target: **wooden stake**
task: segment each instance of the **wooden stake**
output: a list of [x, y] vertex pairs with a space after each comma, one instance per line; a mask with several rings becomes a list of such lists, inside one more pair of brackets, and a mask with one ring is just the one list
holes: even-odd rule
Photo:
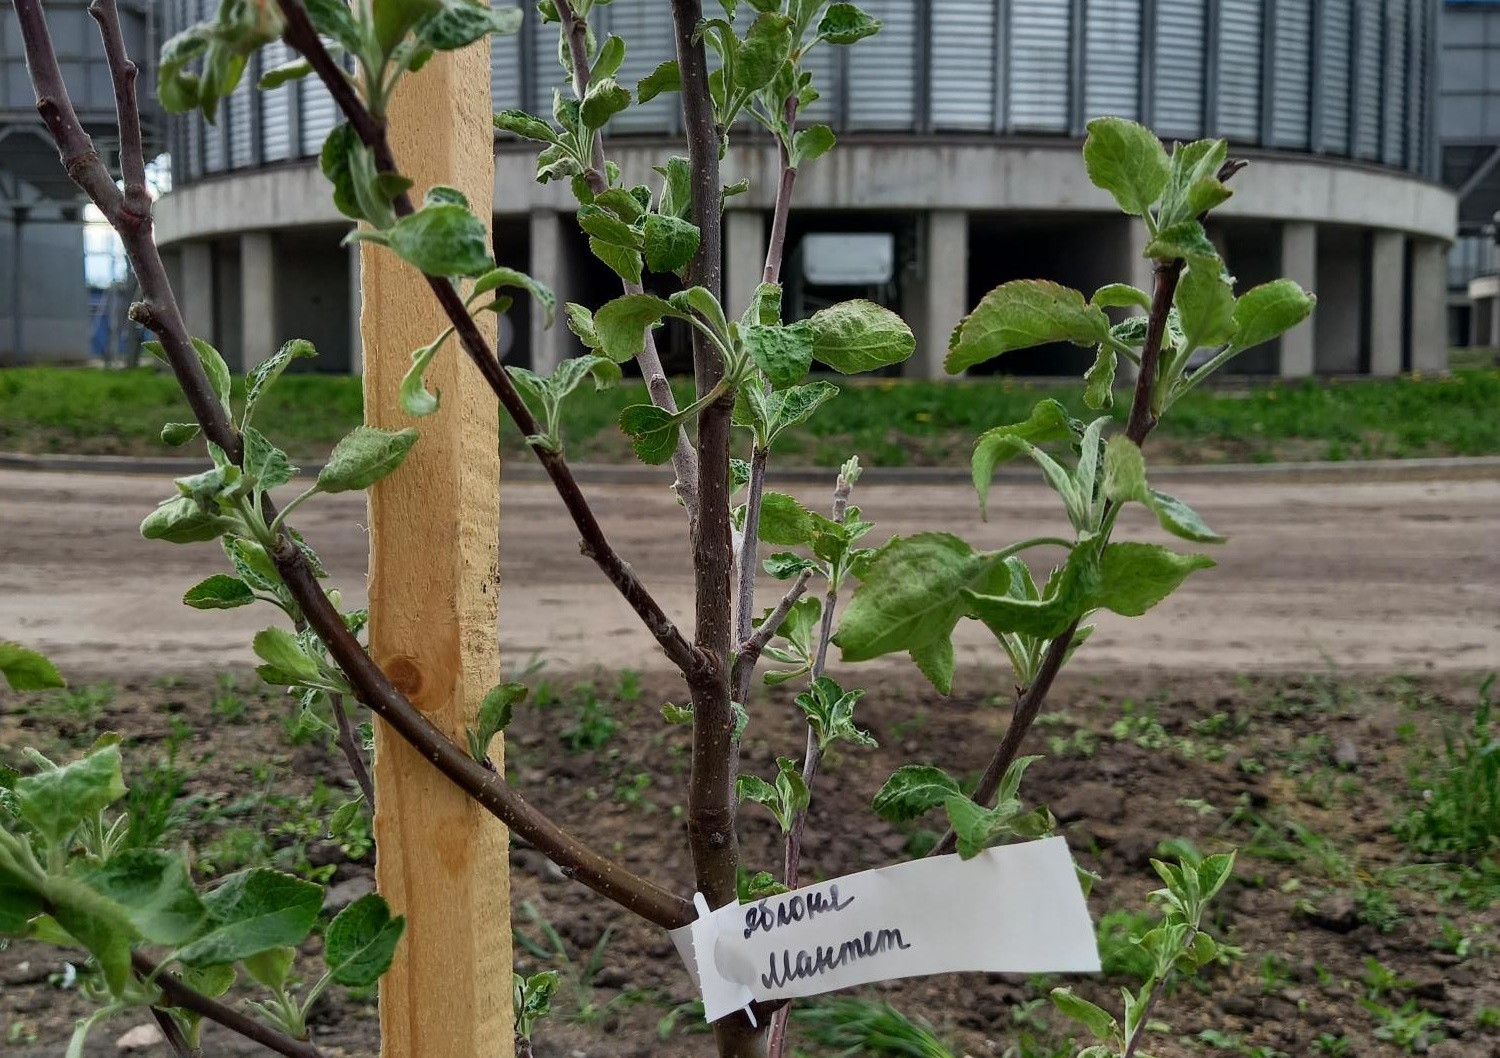
[[[498, 408], [494, 395], [455, 347], [444, 349], [427, 372], [428, 388], [441, 393], [438, 412], [413, 424], [400, 407], [399, 388], [414, 349], [431, 341], [447, 323], [417, 272], [386, 249], [366, 245], [361, 256], [366, 421], [386, 429], [415, 425], [422, 435], [402, 469], [370, 490], [370, 640], [373, 656], [414, 704], [460, 744], [483, 696], [499, 680], [495, 617], [498, 580]], [[503, 828], [377, 720], [375, 765], [377, 888], [409, 922], [394, 965], [379, 987], [383, 1058], [493, 1058], [512, 1054], [513, 1031], [507, 835]], [[391, 145], [401, 171], [415, 181], [414, 200], [435, 183], [459, 188], [486, 223], [491, 219], [494, 171], [488, 42], [434, 57], [418, 74], [405, 76], [390, 107]], [[498, 738], [491, 756], [503, 767]], [[493, 317], [482, 320], [493, 338]]]

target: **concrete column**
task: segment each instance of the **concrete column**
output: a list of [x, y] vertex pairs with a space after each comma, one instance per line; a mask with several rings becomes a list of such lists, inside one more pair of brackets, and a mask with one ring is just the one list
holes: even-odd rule
[[1411, 282], [1411, 316], [1412, 370], [1427, 373], [1441, 373], [1447, 371], [1447, 291], [1446, 268], [1447, 247], [1442, 241], [1431, 239], [1413, 239], [1411, 254], [1412, 277]]
[[734, 210], [726, 213], [724, 236], [724, 287], [727, 311], [731, 319], [738, 319], [748, 307], [752, 296], [763, 277], [767, 240], [763, 214], [754, 211]]
[[179, 290], [181, 307], [185, 322], [190, 334], [216, 344], [216, 332], [214, 284], [214, 256], [212, 244], [207, 242], [189, 242], [181, 246], [181, 283]]
[[535, 299], [531, 299], [530, 322], [531, 370], [543, 375], [550, 375], [559, 363], [579, 351], [581, 347], [561, 318], [561, 305], [572, 299], [569, 251], [565, 218], [552, 209], [536, 209], [530, 215], [530, 274], [556, 293], [559, 309], [559, 318], [551, 330], [546, 329], [545, 311]]
[[926, 215], [922, 252], [923, 268], [915, 301], [917, 311], [911, 320], [918, 343], [908, 376], [936, 379], [949, 377], [943, 367], [951, 333], [970, 308], [968, 296], [968, 213], [955, 210], [935, 210]]
[[1403, 361], [1405, 236], [1399, 232], [1377, 231], [1371, 236], [1370, 375], [1378, 377], [1390, 377], [1400, 373]]
[[[1315, 224], [1307, 222], [1290, 222], [1282, 224], [1281, 256], [1281, 270], [1283, 275], [1306, 289], [1316, 292], [1317, 276], [1317, 230]], [[1298, 378], [1313, 375], [1315, 365], [1315, 328], [1310, 319], [1285, 333], [1280, 340], [1280, 356], [1279, 375], [1284, 378]]]
[[277, 317], [275, 273], [275, 250], [273, 236], [268, 232], [249, 232], [240, 236], [241, 364], [230, 364], [232, 370], [245, 373], [279, 349], [281, 339]]
[[362, 277], [360, 243], [353, 243], [347, 249], [349, 264], [349, 374], [356, 376], [362, 376], [364, 372], [364, 364], [361, 322], [362, 304], [361, 282]]

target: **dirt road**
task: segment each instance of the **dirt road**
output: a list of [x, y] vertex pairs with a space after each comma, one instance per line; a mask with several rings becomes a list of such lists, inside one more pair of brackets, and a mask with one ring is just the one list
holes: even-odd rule
[[[1144, 618], [1126, 621], [1107, 614], [1075, 665], [1097, 671], [1146, 666], [1251, 670], [1350, 667], [1408, 670], [1500, 667], [1500, 480], [1340, 484], [1196, 483], [1174, 488], [1232, 540], [1215, 550], [1219, 568], [1194, 575], [1179, 593]], [[0, 471], [0, 635], [46, 651], [66, 670], [172, 671], [250, 662], [249, 637], [274, 617], [268, 607], [201, 613], [182, 606], [181, 592], [202, 577], [224, 569], [215, 544], [178, 546], [142, 541], [135, 527], [155, 501], [173, 488], [166, 477]], [[592, 666], [645, 669], [667, 664], [590, 562], [576, 553], [572, 530], [548, 485], [521, 483], [503, 486], [500, 641], [509, 666], [540, 655], [553, 671]], [[997, 485], [990, 522], [980, 522], [972, 490], [965, 486], [860, 486], [856, 499], [879, 527], [871, 540], [928, 529], [951, 530], [984, 547], [1066, 528], [1054, 497], [1041, 486]], [[679, 621], [691, 617], [691, 596], [681, 515], [664, 487], [600, 486], [587, 489], [616, 545]], [[296, 520], [350, 598], [362, 598], [366, 544], [363, 497], [334, 495], [305, 505]], [[959, 638], [960, 663], [998, 668], [994, 643], [967, 622]], [[1122, 532], [1155, 538], [1157, 531], [1133, 511]], [[791, 490], [809, 505], [826, 505], [820, 489], [801, 485]], [[775, 583], [767, 581], [761, 596], [774, 599]]]

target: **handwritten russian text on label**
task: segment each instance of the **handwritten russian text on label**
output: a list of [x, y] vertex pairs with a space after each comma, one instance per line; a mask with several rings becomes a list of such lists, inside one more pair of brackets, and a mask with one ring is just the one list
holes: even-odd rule
[[699, 921], [672, 934], [702, 991], [707, 1019], [713, 1021], [751, 1002], [814, 995], [876, 981], [956, 971], [1017, 972], [1098, 972], [1100, 965], [1092, 924], [1065, 839], [1051, 838], [991, 849], [966, 862], [954, 856], [930, 858], [854, 874], [746, 905], [732, 904], [708, 913], [701, 904]]

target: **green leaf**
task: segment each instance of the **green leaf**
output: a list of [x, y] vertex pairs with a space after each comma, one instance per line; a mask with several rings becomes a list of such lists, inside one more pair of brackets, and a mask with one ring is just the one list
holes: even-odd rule
[[961, 792], [957, 782], [938, 767], [927, 765], [906, 765], [898, 769], [886, 782], [874, 798], [873, 809], [881, 818], [891, 822], [907, 822], [918, 818], [950, 797]]
[[513, 718], [514, 705], [525, 699], [528, 691], [525, 685], [517, 683], [503, 683], [492, 688], [485, 696], [476, 716], [477, 726], [467, 731], [470, 754], [477, 761], [482, 762], [487, 759], [490, 744], [495, 736], [506, 728]]
[[759, 539], [775, 546], [796, 546], [808, 543], [812, 540], [815, 530], [812, 513], [790, 496], [768, 491], [762, 498], [759, 528]]
[[1218, 258], [1201, 257], [1190, 260], [1176, 290], [1174, 300], [1188, 351], [1203, 347], [1216, 347], [1226, 343], [1234, 336], [1236, 303], [1233, 291], [1233, 281]]
[[1306, 319], [1313, 309], [1316, 299], [1290, 279], [1278, 279], [1252, 289], [1239, 298], [1234, 307], [1234, 347], [1239, 350], [1245, 350], [1274, 339]]
[[243, 960], [244, 968], [253, 980], [269, 989], [279, 991], [283, 989], [294, 964], [298, 949], [291, 946], [280, 946], [255, 954]]
[[228, 367], [222, 356], [214, 347], [204, 340], [194, 337], [192, 343], [197, 353], [201, 365], [206, 374], [213, 389], [226, 413], [230, 411], [231, 378]]
[[637, 84], [637, 101], [643, 105], [664, 92], [681, 92], [681, 80], [680, 69], [676, 60], [668, 60], [660, 64]]
[[595, 83], [605, 78], [614, 76], [620, 68], [626, 55], [626, 44], [619, 36], [610, 35], [601, 47], [590, 71], [590, 83]]
[[319, 155], [319, 165], [322, 172], [333, 186], [333, 202], [340, 212], [355, 220], [365, 219], [355, 187], [354, 154], [365, 149], [350, 123], [342, 122], [334, 127], [326, 136]]
[[555, 144], [561, 142], [558, 134], [550, 123], [523, 110], [515, 109], [507, 109], [494, 114], [492, 120], [496, 129], [530, 140]]
[[1050, 397], [1036, 403], [1027, 421], [991, 428], [977, 439], [971, 461], [972, 478], [979, 497], [982, 514], [986, 510], [989, 491], [996, 467], [1020, 454], [1022, 450], [1012, 441], [1023, 440], [1035, 445], [1074, 439], [1078, 428], [1062, 404]]
[[298, 471], [290, 462], [286, 453], [274, 444], [254, 427], [245, 427], [243, 431], [244, 451], [244, 473], [257, 489], [264, 491], [279, 487], [292, 480]]
[[45, 907], [42, 896], [19, 880], [0, 872], [0, 937], [26, 935], [31, 920], [44, 913]]
[[1227, 141], [1216, 139], [1176, 145], [1172, 154], [1170, 176], [1158, 212], [1158, 225], [1168, 227], [1185, 220], [1195, 219], [1228, 199], [1232, 193], [1216, 176], [1227, 157]]
[[590, 238], [589, 245], [591, 252], [620, 277], [630, 283], [638, 284], [642, 281], [643, 256], [639, 251], [626, 247], [615, 245], [598, 238]]
[[882, 21], [873, 18], [852, 3], [834, 3], [829, 5], [817, 28], [818, 35], [830, 43], [838, 45], [851, 45], [860, 40], [878, 33], [882, 26]]
[[[401, 218], [381, 235], [396, 254], [425, 274], [433, 276], [476, 276], [489, 270], [493, 264], [489, 250], [489, 236], [484, 224], [464, 205], [449, 201], [432, 201], [429, 192], [429, 203], [416, 212]], [[357, 232], [351, 237], [368, 236], [373, 233]]]
[[1124, 616], [1140, 616], [1167, 597], [1193, 571], [1214, 566], [1214, 561], [1206, 555], [1175, 553], [1159, 545], [1130, 542], [1109, 544], [1100, 559], [1100, 588], [1094, 600], [1096, 605]]
[[1149, 311], [1151, 307], [1151, 296], [1144, 291], [1129, 284], [1111, 283], [1097, 289], [1089, 303], [1100, 308], [1129, 308], [1138, 307]]
[[817, 124], [798, 130], [795, 134], [793, 142], [793, 166], [798, 166], [804, 162], [814, 160], [826, 154], [836, 144], [836, 135], [828, 125]]
[[163, 443], [175, 447], [184, 445], [196, 438], [200, 432], [200, 426], [196, 423], [168, 423], [163, 426], [160, 436]]
[[373, 0], [373, 26], [378, 44], [384, 53], [389, 53], [419, 22], [441, 10], [444, 5], [438, 0]]
[[489, 270], [477, 279], [468, 297], [472, 301], [482, 295], [503, 288], [519, 289], [529, 293], [544, 309], [546, 326], [551, 327], [554, 321], [557, 299], [553, 291], [547, 286], [526, 273], [510, 267], [500, 266]]
[[266, 868], [254, 868], [232, 875], [202, 899], [208, 911], [208, 928], [200, 937], [179, 951], [180, 962], [191, 967], [234, 963], [273, 948], [299, 945], [312, 929], [322, 905], [323, 891], [318, 885]]
[[1227, 538], [1212, 530], [1194, 510], [1182, 501], [1166, 493], [1150, 489], [1147, 504], [1156, 515], [1161, 526], [1177, 537], [1199, 543], [1222, 543]]
[[861, 661], [900, 650], [919, 651], [950, 639], [955, 625], [971, 608], [963, 593], [970, 588], [993, 594], [1003, 593], [1009, 585], [1009, 574], [1003, 562], [991, 553], [976, 552], [957, 536], [943, 533], [924, 533], [909, 537], [895, 537], [875, 554], [861, 574], [863, 581], [845, 608], [835, 640], [846, 662]]
[[853, 723], [854, 708], [866, 692], [857, 689], [846, 691], [830, 677], [821, 676], [812, 681], [807, 691], [797, 696], [795, 703], [806, 715], [808, 724], [818, 740], [820, 748], [825, 749], [832, 742], [841, 740], [864, 746], [872, 747], [877, 745], [874, 738]]
[[794, 43], [791, 17], [777, 13], [765, 12], [760, 14], [752, 24], [740, 48], [734, 70], [735, 87], [742, 91], [757, 91], [769, 84], [789, 58]]
[[915, 349], [915, 339], [909, 327], [891, 310], [865, 300], [850, 300], [819, 311], [806, 322], [812, 336], [814, 358], [843, 374], [855, 374], [878, 369], [907, 360]]
[[700, 232], [696, 225], [673, 217], [654, 213], [646, 216], [643, 228], [646, 266], [656, 273], [680, 273], [691, 261], [699, 248]]
[[123, 907], [71, 875], [49, 875], [42, 886], [44, 897], [51, 911], [52, 919], [70, 941], [65, 943], [77, 943], [87, 948], [97, 963], [113, 996], [119, 997], [123, 995], [130, 979], [130, 951], [135, 928]]
[[797, 814], [805, 810], [810, 802], [809, 791], [802, 777], [799, 763], [788, 757], [778, 757], [778, 774], [774, 785], [750, 774], [739, 775], [737, 782], [737, 792], [740, 797], [761, 804], [769, 809], [784, 831], [789, 831]]
[[43, 655], [10, 641], [0, 641], [0, 671], [12, 691], [29, 691], [64, 687], [65, 683], [52, 663]]
[[622, 410], [619, 419], [620, 428], [632, 441], [632, 446], [638, 457], [644, 462], [651, 465], [660, 465], [670, 460], [677, 446], [679, 424], [677, 417], [654, 405], [645, 404], [629, 406]]
[[1206, 525], [1199, 515], [1183, 502], [1167, 494], [1150, 489], [1147, 483], [1144, 459], [1139, 448], [1122, 434], [1110, 439], [1105, 452], [1105, 474], [1103, 486], [1105, 498], [1117, 503], [1140, 502], [1153, 512], [1164, 529], [1182, 538], [1201, 543], [1219, 543], [1225, 539]]
[[1088, 304], [1078, 291], [1045, 280], [1018, 280], [1003, 284], [989, 292], [952, 333], [945, 365], [947, 372], [957, 373], [1007, 352], [1058, 341], [1067, 341], [1084, 346], [1098, 345], [1108, 338], [1110, 324], [1102, 309]]
[[1213, 258], [1218, 256], [1217, 249], [1209, 239], [1201, 223], [1195, 219], [1188, 219], [1169, 226], [1160, 228], [1145, 249], [1143, 256], [1156, 260], [1190, 259], [1197, 258]]
[[182, 856], [153, 849], [134, 849], [117, 854], [103, 864], [83, 871], [79, 879], [105, 897], [121, 906], [138, 935], [150, 943], [172, 946], [191, 940], [205, 920], [207, 912], [196, 891]]
[[183, 597], [184, 604], [197, 609], [232, 609], [252, 603], [256, 599], [252, 590], [242, 579], [224, 574], [217, 574], [207, 578], [188, 590]]
[[1049, 995], [1059, 1011], [1069, 1018], [1079, 1022], [1101, 1043], [1112, 1043], [1118, 1041], [1120, 1034], [1117, 1020], [1106, 1011], [1094, 1004], [1075, 995], [1070, 988], [1054, 988]]
[[304, 649], [295, 635], [284, 629], [272, 626], [257, 633], [252, 642], [254, 652], [272, 669], [278, 674], [289, 678], [288, 682], [307, 683], [318, 682], [321, 677], [321, 671], [316, 661]]
[[1088, 122], [1088, 133], [1083, 152], [1088, 175], [1095, 185], [1111, 193], [1123, 212], [1144, 217], [1166, 189], [1170, 164], [1167, 154], [1156, 134], [1141, 125], [1118, 117], [1100, 117]]
[[1071, 551], [1060, 571], [1051, 579], [1039, 599], [1021, 598], [1009, 593], [966, 590], [962, 593], [969, 610], [995, 634], [1018, 633], [1040, 639], [1057, 638], [1094, 606], [1094, 599], [1100, 584], [1100, 572], [1096, 544], [1081, 541]]
[[580, 109], [580, 118], [585, 128], [600, 129], [615, 115], [628, 108], [632, 100], [631, 93], [623, 87], [612, 77], [606, 77], [588, 87]]
[[775, 389], [782, 390], [799, 382], [810, 369], [814, 353], [814, 334], [810, 325], [805, 322], [787, 326], [764, 326], [757, 324], [748, 324], [740, 327], [740, 337], [745, 349]]
[[645, 348], [645, 332], [669, 316], [681, 318], [685, 315], [667, 301], [650, 294], [625, 294], [602, 306], [594, 316], [594, 325], [603, 353], [618, 363], [623, 363], [638, 355]]
[[287, 84], [305, 78], [313, 72], [311, 64], [304, 59], [297, 59], [280, 65], [264, 72], [259, 79], [258, 88], [262, 91], [270, 91]]
[[1113, 406], [1113, 387], [1115, 379], [1118, 359], [1115, 349], [1108, 345], [1100, 345], [1094, 362], [1085, 373], [1085, 385], [1084, 402], [1090, 408], [1096, 410], [1105, 410]]
[[417, 25], [415, 33], [418, 40], [437, 51], [450, 51], [465, 47], [491, 34], [502, 35], [513, 34], [520, 28], [523, 16], [520, 8], [496, 8], [466, 0], [446, 0], [440, 10]]
[[276, 352], [256, 366], [247, 377], [245, 405], [241, 420], [242, 428], [250, 423], [258, 401], [267, 389], [287, 368], [296, 359], [311, 358], [317, 355], [312, 343], [302, 339], [294, 339], [287, 342]]
[[399, 467], [418, 438], [418, 432], [413, 427], [394, 432], [360, 425], [339, 441], [315, 483], [320, 491], [330, 493], [363, 490], [393, 472]]
[[331, 922], [325, 936], [325, 959], [329, 975], [334, 982], [349, 987], [367, 987], [374, 984], [389, 968], [405, 925], [404, 916], [392, 917], [386, 901], [377, 894], [368, 894], [348, 905]]
[[48, 768], [22, 778], [16, 782], [14, 790], [19, 815], [54, 847], [62, 842], [84, 821], [96, 817], [101, 811], [124, 795], [126, 791], [122, 776], [120, 752], [117, 744], [107, 744], [96, 749], [79, 759], [57, 768]]
[[403, 378], [400, 390], [402, 408], [413, 417], [423, 417], [436, 411], [439, 406], [440, 392], [431, 392], [426, 389], [424, 379], [425, 371], [435, 357], [444, 342], [454, 331], [450, 325], [431, 343], [412, 352], [412, 364]]

